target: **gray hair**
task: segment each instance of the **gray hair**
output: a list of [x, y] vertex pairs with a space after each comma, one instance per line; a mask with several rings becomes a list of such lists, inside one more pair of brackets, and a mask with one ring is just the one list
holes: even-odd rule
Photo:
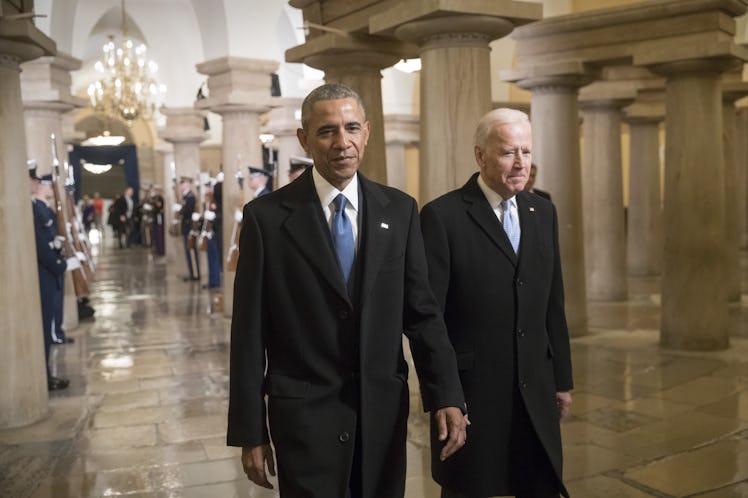
[[477, 126], [474, 136], [474, 145], [483, 148], [486, 144], [488, 137], [491, 131], [495, 126], [516, 123], [525, 123], [530, 124], [529, 116], [525, 113], [516, 109], [504, 108], [497, 108], [484, 115], [480, 120]]
[[301, 120], [302, 128], [306, 130], [309, 122], [311, 113], [315, 103], [319, 101], [344, 99], [347, 98], [352, 98], [357, 101], [363, 117], [365, 120], [365, 109], [362, 101], [359, 95], [352, 89], [345, 85], [337, 83], [323, 84], [311, 91], [303, 101], [301, 111]]

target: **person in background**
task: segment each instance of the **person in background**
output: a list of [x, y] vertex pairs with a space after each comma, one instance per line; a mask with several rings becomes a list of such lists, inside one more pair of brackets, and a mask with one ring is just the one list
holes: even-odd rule
[[89, 232], [93, 226], [96, 226], [96, 221], [94, 207], [93, 202], [88, 195], [82, 195], [82, 218], [85, 231]]
[[526, 185], [525, 190], [536, 194], [550, 201], [551, 201], [551, 197], [549, 193], [545, 191], [538, 189], [534, 187], [538, 169], [536, 164], [532, 163], [531, 165], [529, 177]]
[[98, 230], [103, 233], [103, 216], [104, 200], [100, 196], [100, 192], [94, 192], [92, 202], [93, 207], [94, 211], [95, 221], [95, 225]]
[[269, 194], [271, 191], [267, 186], [269, 180], [271, 175], [267, 170], [249, 166], [249, 177], [248, 182], [249, 188], [252, 193], [253, 199]]
[[456, 355], [471, 420], [466, 447], [447, 462], [437, 458], [438, 449], [432, 450], [432, 475], [442, 487], [442, 498], [481, 498], [510, 495], [520, 498], [548, 498], [568, 495], [562, 481], [562, 447], [559, 421], [569, 414], [573, 384], [569, 338], [564, 308], [564, 295], [558, 240], [558, 221], [555, 207], [545, 199], [524, 191], [530, 170], [532, 143], [531, 126], [527, 114], [512, 109], [495, 109], [480, 119], [475, 133], [474, 156], [479, 170], [463, 186], [423, 206], [421, 219], [431, 287], [441, 307]]
[[197, 244], [190, 248], [189, 237], [193, 222], [193, 214], [196, 210], [197, 204], [196, 194], [192, 191], [192, 178], [184, 176], [180, 180], [180, 188], [182, 196], [182, 203], [175, 206], [175, 211], [178, 211], [181, 217], [181, 230], [183, 241], [188, 272], [187, 276], [183, 277], [184, 281], [200, 281], [200, 271], [199, 256]]
[[314, 163], [311, 159], [303, 157], [291, 157], [289, 163], [290, 164], [288, 172], [289, 183], [294, 181], [297, 178], [309, 167]]

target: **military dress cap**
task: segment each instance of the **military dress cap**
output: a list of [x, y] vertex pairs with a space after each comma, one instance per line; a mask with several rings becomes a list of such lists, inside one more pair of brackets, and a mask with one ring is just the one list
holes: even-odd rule
[[180, 179], [180, 183], [188, 182], [191, 183], [193, 182], [193, 178], [192, 178], [188, 176], [181, 176]]
[[300, 170], [305, 169], [313, 165], [313, 160], [309, 158], [303, 157], [291, 157], [289, 160], [289, 171], [294, 172]]
[[37, 167], [37, 162], [35, 159], [31, 159], [27, 161], [27, 165], [30, 179], [39, 180], [41, 179], [36, 175]]
[[40, 182], [43, 184], [47, 184], [51, 185], [53, 183], [53, 179], [52, 174], [49, 174], [45, 175], [40, 178]]
[[253, 166], [249, 166], [249, 173], [250, 175], [254, 175], [261, 174], [266, 176], [269, 177], [271, 176], [271, 173], [264, 169], [252, 167]]

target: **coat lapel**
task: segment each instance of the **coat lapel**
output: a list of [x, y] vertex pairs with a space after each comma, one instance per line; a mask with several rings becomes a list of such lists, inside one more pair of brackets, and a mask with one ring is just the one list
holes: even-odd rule
[[[463, 198], [468, 205], [467, 210], [468, 214], [489, 238], [515, 266], [517, 263], [517, 257], [506, 234], [477, 183], [477, 172], [462, 188], [463, 194]], [[520, 242], [520, 250], [521, 252], [522, 242]]]
[[382, 263], [389, 236], [389, 225], [394, 222], [403, 222], [403, 220], [390, 220], [385, 215], [385, 208], [390, 200], [378, 185], [368, 180], [359, 173], [359, 180], [363, 197], [363, 215], [362, 219], [363, 229], [360, 228], [362, 235], [359, 247], [364, 249], [360, 252], [363, 257], [363, 268], [360, 298], [362, 302], [368, 294], [374, 283]]
[[296, 180], [289, 188], [287, 199], [283, 201], [283, 205], [289, 210], [289, 214], [282, 226], [289, 238], [293, 241], [304, 256], [318, 271], [334, 290], [350, 305], [350, 299], [334, 251], [330, 234], [325, 222], [310, 170]]

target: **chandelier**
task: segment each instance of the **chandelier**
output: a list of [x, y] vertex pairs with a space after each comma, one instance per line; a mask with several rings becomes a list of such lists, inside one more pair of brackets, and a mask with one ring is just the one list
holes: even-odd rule
[[157, 113], [167, 86], [158, 83], [155, 76], [158, 69], [157, 64], [146, 57], [147, 48], [144, 44], [135, 47], [133, 41], [127, 37], [125, 21], [126, 17], [125, 0], [121, 1], [122, 16], [122, 46], [115, 46], [114, 37], [110, 35], [109, 40], [103, 47], [103, 59], [96, 62], [95, 69], [103, 75], [101, 79], [89, 85], [87, 92], [94, 110], [123, 118], [128, 124], [140, 117], [148, 119]]

